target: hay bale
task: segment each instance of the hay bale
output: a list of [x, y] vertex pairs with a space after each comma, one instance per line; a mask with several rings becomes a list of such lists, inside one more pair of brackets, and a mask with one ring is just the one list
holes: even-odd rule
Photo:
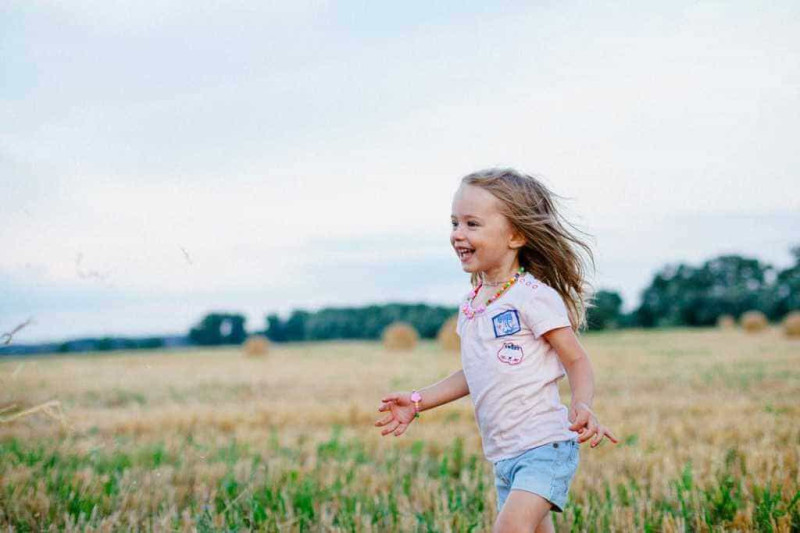
[[784, 334], [789, 337], [792, 338], [800, 337], [800, 311], [793, 311], [786, 315], [782, 323], [783, 329]]
[[458, 315], [454, 315], [445, 322], [439, 330], [437, 336], [437, 340], [441, 348], [445, 351], [460, 351], [460, 338], [456, 332]]
[[740, 324], [745, 331], [751, 333], [756, 333], [767, 329], [768, 323], [766, 316], [761, 311], [751, 310], [751, 311], [744, 312], [740, 318]]
[[262, 335], [251, 335], [246, 341], [243, 346], [243, 351], [246, 356], [251, 357], [259, 357], [267, 355], [269, 351], [270, 344], [268, 339]]
[[419, 337], [418, 333], [412, 325], [404, 322], [395, 322], [383, 330], [382, 337], [384, 347], [389, 350], [412, 350], [417, 344]]
[[725, 314], [719, 316], [716, 323], [718, 328], [723, 329], [734, 329], [736, 325], [735, 318], [731, 315]]

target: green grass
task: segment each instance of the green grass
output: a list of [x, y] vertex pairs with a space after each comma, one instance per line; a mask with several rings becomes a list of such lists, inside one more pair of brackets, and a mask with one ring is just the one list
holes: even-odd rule
[[[295, 516], [294, 529], [311, 532], [319, 520], [323, 508], [334, 511], [331, 524], [345, 531], [358, 531], [368, 525], [382, 531], [399, 531], [403, 513], [411, 513], [417, 531], [439, 531], [446, 526], [456, 531], [481, 531], [488, 525], [486, 494], [493, 494], [491, 468], [479, 455], [465, 452], [463, 440], [457, 437], [441, 450], [417, 439], [405, 450], [392, 449], [379, 458], [360, 439], [344, 439], [340, 427], [334, 426], [329, 439], [313, 446], [314, 467], [304, 467], [298, 459], [304, 450], [280, 445], [275, 434], [266, 457], [234, 439], [207, 454], [207, 463], [224, 465], [224, 474], [213, 482], [211, 500], [188, 499], [171, 519], [172, 527], [179, 528], [181, 513], [187, 509], [199, 531], [217, 531], [221, 519], [225, 529], [279, 531], [286, 516]], [[48, 524], [64, 527], [68, 518], [85, 526], [97, 526], [100, 517], [112, 514], [126, 496], [120, 491], [122, 477], [134, 471], [143, 472], [165, 467], [182, 468], [181, 453], [169, 453], [163, 443], [120, 447], [131, 451], [95, 449], [84, 455], [66, 454], [13, 438], [0, 443], [0, 476], [23, 465], [34, 472], [25, 486], [8, 486], [0, 496], [0, 523], [22, 531], [38, 530]], [[584, 493], [580, 502], [570, 501], [563, 515], [555, 515], [558, 528], [574, 531], [610, 531], [614, 513], [623, 508], [635, 509], [635, 526], [642, 531], [659, 531], [666, 516], [682, 519], [690, 531], [698, 518], [711, 530], [725, 530], [750, 500], [754, 506], [755, 527], [760, 531], [773, 531], [778, 519], [789, 516], [794, 531], [800, 530], [800, 491], [786, 497], [777, 486], [752, 485], [743, 469], [744, 457], [737, 449], [729, 449], [723, 465], [711, 484], [701, 485], [695, 480], [692, 462], [686, 463], [679, 477], [669, 482], [674, 494], [667, 500], [653, 500], [648, 485], [633, 477], [613, 487], [606, 484], [603, 491]], [[22, 494], [30, 497], [43, 490], [51, 505], [45, 516], [29, 516], [19, 499]], [[376, 472], [376, 477], [385, 480], [376, 487], [364, 487], [356, 473], [359, 464]], [[287, 467], [270, 471], [265, 463], [271, 457], [282, 457]], [[170, 511], [163, 504], [140, 520], [156, 520]], [[249, 478], [237, 476], [234, 468], [243, 461], [251, 464]], [[75, 482], [76, 473], [89, 470], [89, 483]], [[199, 444], [188, 438], [184, 444], [186, 453], [198, 450]], [[333, 482], [325, 482], [331, 470], [337, 473]]]

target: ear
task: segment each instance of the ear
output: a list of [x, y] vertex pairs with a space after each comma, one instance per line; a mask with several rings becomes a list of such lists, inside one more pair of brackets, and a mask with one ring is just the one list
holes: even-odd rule
[[525, 244], [525, 239], [521, 232], [516, 229], [517, 228], [512, 228], [510, 237], [509, 242], [509, 248], [514, 249], [518, 249], [522, 248]]

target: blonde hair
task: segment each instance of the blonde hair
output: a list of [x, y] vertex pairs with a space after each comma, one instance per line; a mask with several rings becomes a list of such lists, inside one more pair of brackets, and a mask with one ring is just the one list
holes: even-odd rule
[[[590, 247], [567, 229], [567, 225], [587, 235], [568, 222], [558, 211], [554, 197], [562, 198], [551, 191], [542, 183], [533, 177], [509, 168], [491, 168], [472, 173], [462, 178], [462, 184], [481, 187], [500, 200], [502, 213], [525, 239], [525, 243], [519, 251], [519, 264], [535, 277], [556, 290], [562, 298], [568, 310], [571, 324], [574, 332], [586, 327], [586, 312], [592, 306], [593, 288], [586, 280], [586, 268], [583, 257], [577, 253], [579, 248], [585, 250], [594, 271], [594, 258]], [[471, 280], [474, 287], [479, 283], [478, 275], [473, 272]]]

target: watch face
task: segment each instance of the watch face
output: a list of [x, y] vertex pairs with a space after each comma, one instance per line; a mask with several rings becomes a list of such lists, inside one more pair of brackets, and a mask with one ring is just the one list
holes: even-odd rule
[[420, 401], [421, 400], [421, 396], [418, 392], [414, 392], [411, 396], [411, 401], [416, 402]]

